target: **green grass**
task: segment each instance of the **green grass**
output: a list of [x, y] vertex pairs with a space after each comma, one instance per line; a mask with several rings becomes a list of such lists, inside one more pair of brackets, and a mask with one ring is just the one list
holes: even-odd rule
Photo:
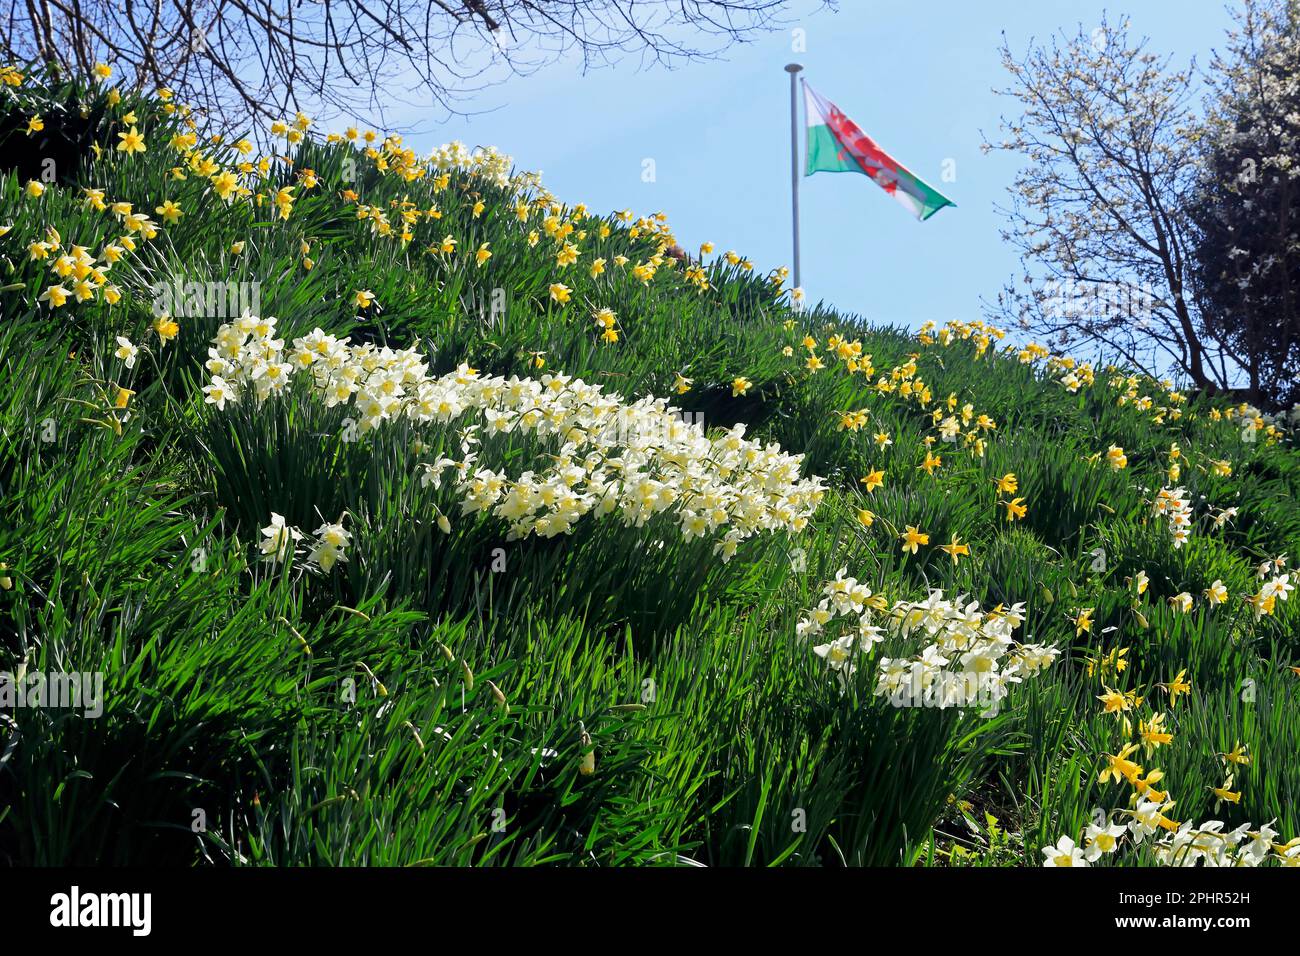
[[[978, 323], [922, 333], [871, 327], [824, 307], [799, 311], [776, 281], [716, 254], [702, 256], [703, 289], [670, 257], [666, 224], [554, 205], [581, 257], [562, 267], [544, 226], [550, 195], [462, 168], [404, 181], [396, 147], [371, 154], [311, 137], [244, 181], [261, 196], [222, 201], [172, 137], [187, 130], [182, 113], [76, 81], [49, 88], [38, 75], [0, 93], [0, 147], [23, 161], [0, 177], [0, 380], [0, 672], [103, 674], [104, 714], [46, 707], [0, 710], [0, 861], [11, 864], [334, 865], [1038, 865], [1039, 847], [1082, 832], [1094, 808], [1126, 809], [1130, 786], [1098, 783], [1098, 772], [1153, 713], [1164, 712], [1174, 741], [1134, 760], [1163, 771], [1178, 820], [1275, 823], [1283, 841], [1300, 835], [1299, 600], [1258, 618], [1242, 597], [1259, 589], [1258, 563], [1300, 550], [1300, 453], [1284, 430], [1245, 435], [1221, 404], [1137, 381], [1155, 407], [1141, 411], [1105, 368], [1075, 395], [1055, 362], [1022, 360]], [[630, 529], [614, 518], [581, 520], [570, 535], [509, 541], [499, 518], [461, 514], [451, 490], [422, 487], [416, 463], [458, 451], [457, 428], [391, 422], [355, 441], [345, 437], [352, 406], [328, 409], [299, 386], [262, 405], [205, 406], [203, 362], [223, 315], [179, 315], [180, 334], [164, 347], [151, 329], [154, 288], [177, 282], [251, 282], [286, 341], [318, 327], [357, 342], [419, 347], [437, 375], [467, 363], [489, 376], [572, 374], [629, 400], [663, 395], [714, 433], [743, 422], [748, 436], [804, 455], [803, 474], [824, 476], [829, 491], [803, 532], [756, 535], [724, 564], [708, 540], [683, 542], [669, 514]], [[955, 709], [895, 708], [876, 695], [869, 660], [843, 688], [794, 628], [842, 566], [888, 601], [922, 599], [931, 587], [992, 606], [1025, 602], [1024, 640], [1057, 646], [1061, 659], [1014, 690], [995, 718]], [[167, 198], [185, 212], [105, 273], [122, 299], [41, 303], [56, 258], [76, 243], [95, 255], [125, 232], [121, 218], [86, 204], [87, 186], [150, 215]], [[346, 513], [353, 546], [332, 573], [261, 561], [256, 544], [273, 511], [308, 531]], [[1186, 487], [1197, 519], [1191, 540], [1178, 550], [1150, 500], [1167, 485]], [[555, 440], [514, 434], [484, 440], [483, 459], [517, 467], [560, 451]], [[935, 422], [967, 404], [996, 423], [976, 455], [974, 420], [949, 444]], [[1014, 471], [1028, 513], [1011, 522], [994, 482]], [[132, 157], [112, 149], [132, 108], [149, 151]], [[41, 155], [57, 155], [56, 178], [38, 198], [24, 192]], [[196, 125], [206, 158], [228, 167], [244, 159]], [[1107, 687], [1145, 698], [1125, 716], [1102, 713]], [[1089, 663], [1126, 647], [1124, 673], [1090, 674]], [[915, 556], [900, 551], [898, 534], [911, 524], [931, 536]], [[344, 190], [390, 219], [392, 235], [376, 232]], [[603, 343], [592, 310], [615, 311], [619, 341]], [[1241, 799], [1216, 809], [1214, 793], [1232, 768]], [[114, 357], [118, 335], [143, 347], [132, 370]], [[1161, 687], [1182, 670], [1193, 689], [1173, 705]], [[281, 220], [270, 197], [296, 182], [292, 214]], [[62, 247], [45, 260], [28, 254], [54, 228]], [[956, 535], [971, 554], [955, 564], [939, 547]], [[1218, 579], [1231, 597], [1212, 609], [1201, 594]], [[1252, 763], [1230, 768], [1219, 754], [1247, 745]], [[535, 203], [525, 224], [514, 215], [521, 188]], [[860, 430], [839, 427], [843, 412], [868, 411]], [[898, 392], [919, 379], [931, 392], [926, 403]], [[1110, 445], [1126, 449], [1128, 468], [1107, 467]], [[857, 479], [879, 468], [885, 485], [869, 493]], [[1166, 477], [1173, 442], [1181, 449], [1179, 480]], [[401, 209], [439, 211], [414, 218], [403, 242]], [[655, 256], [661, 265], [646, 282], [631, 271]], [[826, 367], [807, 370], [806, 334]], [[919, 467], [929, 449], [944, 459], [932, 475]], [[1191, 613], [1169, 606], [1181, 591], [1195, 596]], [[1230, 506], [1237, 516], [1217, 529], [1210, 515]], [[351, 298], [365, 288], [377, 304], [361, 311]], [[305, 190], [296, 173], [309, 167], [321, 184]], [[27, 120], [39, 112], [47, 127], [29, 139]], [[1144, 571], [1151, 583], [1140, 598], [1129, 581]], [[555, 281], [571, 288], [567, 304], [549, 295]], [[832, 335], [861, 346], [837, 357]], [[1075, 625], [1082, 608], [1094, 608], [1091, 630]], [[455, 254], [426, 251], [452, 235]]]

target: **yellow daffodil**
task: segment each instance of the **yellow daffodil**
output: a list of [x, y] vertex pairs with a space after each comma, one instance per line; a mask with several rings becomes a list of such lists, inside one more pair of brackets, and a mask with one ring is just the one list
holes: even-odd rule
[[899, 535], [902, 542], [901, 550], [913, 554], [917, 553], [920, 545], [929, 545], [929, 535], [924, 533], [919, 532], [918, 528], [914, 526], [908, 525], [904, 533]]
[[1104, 713], [1117, 713], [1129, 709], [1129, 699], [1123, 692], [1117, 691], [1110, 688], [1106, 688], [1106, 692], [1102, 695], [1097, 695], [1097, 699], [1103, 702], [1104, 708]]
[[1242, 795], [1242, 791], [1233, 791], [1234, 775], [1230, 773], [1224, 783], [1221, 787], [1207, 787], [1216, 795], [1215, 810], [1217, 812], [1222, 803], [1225, 802], [1236, 804], [1240, 802]]
[[179, 206], [171, 200], [165, 200], [163, 205], [156, 207], [156, 212], [170, 225], [177, 224], [184, 213]]
[[59, 308], [66, 304], [71, 294], [69, 290], [60, 285], [53, 285], [49, 287], [38, 297], [40, 301], [44, 301], [54, 308]]
[[143, 137], [139, 132], [136, 126], [132, 125], [127, 132], [118, 133], [119, 143], [116, 150], [124, 152], [129, 156], [135, 153], [146, 153], [146, 145]]
[[1184, 669], [1179, 671], [1175, 678], [1170, 683], [1158, 683], [1157, 686], [1164, 690], [1169, 694], [1171, 706], [1176, 706], [1177, 700], [1180, 695], [1190, 694], [1191, 686], [1186, 680], [1186, 670]]
[[1084, 608], [1078, 610], [1073, 622], [1076, 628], [1076, 637], [1080, 636], [1085, 633], [1091, 633], [1093, 624], [1092, 616], [1094, 612], [1094, 608]]
[[1251, 758], [1247, 752], [1247, 746], [1238, 741], [1231, 752], [1217, 754], [1227, 762], [1243, 766], [1249, 766], [1251, 762]]
[[955, 566], [958, 562], [960, 556], [970, 556], [969, 546], [965, 543], [960, 542], [956, 533], [954, 533], [949, 544], [939, 545], [940, 549], [946, 552], [952, 559]]
[[1139, 722], [1139, 735], [1142, 741], [1146, 753], [1149, 754], [1158, 747], [1172, 742], [1173, 734], [1165, 729], [1164, 725], [1165, 715], [1161, 713], [1155, 713], [1150, 719]]
[[1142, 773], [1142, 767], [1128, 758], [1136, 750], [1138, 745], [1134, 743], [1127, 743], [1117, 755], [1105, 754], [1107, 765], [1101, 772], [1098, 779], [1099, 783], [1104, 784], [1113, 779], [1116, 783], [1122, 780], [1135, 781]]
[[164, 315], [156, 318], [153, 327], [155, 331], [158, 335], [163, 345], [175, 338], [179, 332], [179, 326], [177, 322], [169, 316]]

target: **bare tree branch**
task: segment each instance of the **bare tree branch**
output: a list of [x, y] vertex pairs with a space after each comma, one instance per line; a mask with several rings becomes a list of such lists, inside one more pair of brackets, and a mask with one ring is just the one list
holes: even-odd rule
[[525, 76], [546, 64], [574, 55], [584, 71], [634, 53], [667, 67], [719, 55], [727, 47], [778, 27], [788, 0], [346, 0], [22, 0], [13, 0], [0, 15], [0, 48], [10, 61], [39, 61], [52, 71], [84, 72], [97, 62], [111, 63], [132, 87], [166, 86], [219, 124], [233, 126], [257, 119], [279, 119], [287, 111], [310, 109], [324, 120], [342, 116], [382, 127], [396, 91], [406, 91], [423, 102], [454, 114], [469, 95], [509, 76]]

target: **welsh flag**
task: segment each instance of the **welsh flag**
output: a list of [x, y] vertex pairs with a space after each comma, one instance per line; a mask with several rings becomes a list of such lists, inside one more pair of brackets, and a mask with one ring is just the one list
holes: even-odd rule
[[886, 153], [836, 106], [818, 94], [805, 81], [804, 85], [807, 132], [806, 175], [819, 171], [864, 173], [921, 221], [925, 220], [944, 207], [956, 205], [912, 173]]

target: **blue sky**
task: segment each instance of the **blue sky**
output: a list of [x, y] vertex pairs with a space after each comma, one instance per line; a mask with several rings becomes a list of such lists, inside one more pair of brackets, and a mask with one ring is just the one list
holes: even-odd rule
[[[1017, 51], [1031, 39], [1082, 23], [1092, 30], [1104, 12], [1129, 14], [1135, 34], [1150, 36], [1153, 50], [1206, 64], [1231, 20], [1220, 0], [1135, 0], [1129, 10], [1093, 0], [934, 0], [928, 3], [883, 4], [866, 0], [842, 0], [838, 13], [812, 13], [815, 3], [794, 3], [788, 29], [730, 49], [723, 60], [688, 65], [674, 71], [636, 69], [635, 60], [583, 74], [567, 61], [484, 90], [464, 107], [478, 114], [445, 120], [431, 110], [408, 108], [394, 114], [400, 125], [419, 127], [406, 141], [420, 152], [451, 139], [501, 147], [524, 169], [541, 169], [548, 187], [566, 202], [586, 202], [595, 210], [665, 211], [680, 241], [688, 250], [706, 240], [751, 257], [762, 271], [791, 263], [789, 193], [789, 91], [785, 63], [801, 61], [809, 83], [853, 118], [880, 146], [959, 204], [919, 224], [864, 176], [823, 173], [801, 179], [803, 284], [812, 302], [821, 299], [873, 322], [907, 325], [979, 317], [981, 297], [991, 298], [1017, 267], [1017, 256], [997, 236], [1002, 220], [994, 205], [1003, 202], [1018, 160], [1006, 154], [981, 155], [981, 130], [995, 138], [1000, 116], [1015, 105], [991, 92], [1006, 83], [997, 52], [1003, 31]], [[803, 29], [807, 52], [792, 53], [790, 28]], [[941, 181], [944, 160], [955, 161], [955, 182]], [[643, 160], [655, 162], [655, 182], [643, 182]]]

